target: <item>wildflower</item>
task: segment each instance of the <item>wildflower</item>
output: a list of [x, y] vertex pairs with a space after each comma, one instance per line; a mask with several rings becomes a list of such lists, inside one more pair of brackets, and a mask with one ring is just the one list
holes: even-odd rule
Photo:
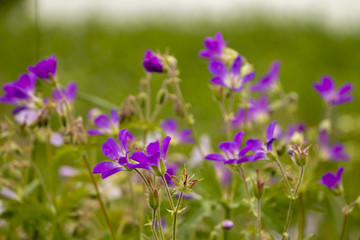
[[338, 105], [344, 103], [353, 101], [353, 97], [351, 94], [352, 88], [353, 90], [353, 85], [350, 83], [346, 83], [343, 85], [338, 89], [336, 89], [334, 81], [330, 76], [325, 75], [321, 78], [320, 82], [315, 82], [313, 85], [314, 88], [325, 101], [330, 105]]
[[91, 136], [98, 135], [113, 135], [113, 134], [118, 132], [119, 130], [119, 124], [121, 116], [117, 113], [116, 109], [112, 109], [109, 116], [105, 114], [101, 114], [97, 116], [94, 120], [94, 124], [99, 128], [97, 129], [90, 129], [86, 132]]
[[231, 121], [232, 126], [235, 127], [239, 128], [243, 126], [245, 122], [245, 117], [247, 121], [247, 123], [257, 122], [261, 123], [267, 120], [269, 115], [270, 115], [270, 110], [267, 97], [263, 96], [261, 96], [258, 100], [254, 99], [250, 99], [249, 102], [248, 111], [247, 109], [247, 114], [245, 114], [245, 109], [240, 107], [234, 116], [234, 117]]
[[146, 154], [140, 151], [133, 153], [130, 158], [131, 159], [138, 163], [131, 163], [127, 164], [127, 168], [139, 168], [147, 170], [156, 175], [161, 176], [166, 173], [165, 160], [166, 162], [166, 156], [171, 137], [167, 136], [162, 141], [160, 146], [159, 141], [153, 142], [148, 145], [146, 150]]
[[318, 181], [318, 183], [326, 186], [331, 189], [336, 191], [337, 190], [340, 188], [341, 184], [341, 179], [344, 168], [342, 167], [341, 167], [337, 170], [336, 175], [331, 172], [327, 172], [327, 173], [323, 175], [320, 181]]
[[327, 130], [321, 130], [319, 134], [319, 138], [318, 139], [323, 157], [326, 159], [330, 159], [336, 161], [345, 161], [349, 160], [350, 156], [345, 152], [344, 146], [340, 143], [336, 143], [331, 146], [330, 145], [329, 141], [329, 137], [326, 131]]
[[259, 169], [256, 169], [257, 177], [256, 181], [252, 181], [254, 194], [257, 199], [261, 199], [261, 196], [262, 198], [264, 192], [264, 188], [265, 182], [262, 182], [260, 179], [259, 173]]
[[209, 65], [209, 71], [214, 75], [216, 76], [209, 81], [212, 83], [216, 85], [218, 85], [231, 89], [235, 91], [240, 91], [244, 88], [244, 84], [247, 82], [251, 81], [255, 76], [255, 72], [251, 72], [244, 75], [241, 74], [242, 57], [238, 56], [234, 61], [230, 70], [230, 72], [229, 73], [226, 66], [223, 62], [219, 60], [212, 60]]
[[241, 145], [242, 139], [245, 133], [243, 132], [238, 132], [234, 137], [234, 141], [230, 141], [220, 142], [219, 144], [219, 148], [225, 155], [225, 156], [221, 154], [217, 153], [212, 153], [205, 156], [205, 160], [210, 160], [218, 162], [222, 162], [226, 164], [237, 164], [248, 161], [250, 158], [250, 156], [245, 156], [245, 155], [249, 150], [249, 148], [245, 147], [241, 149]]
[[58, 172], [59, 176], [65, 178], [70, 177], [74, 177], [78, 175], [78, 171], [74, 168], [73, 167], [66, 165], [64, 165], [60, 167]]
[[168, 119], [164, 121], [160, 123], [160, 125], [164, 132], [169, 136], [170, 136], [174, 143], [184, 143], [182, 144], [192, 143], [195, 141], [193, 137], [192, 136], [192, 132], [190, 129], [186, 129], [179, 131], [178, 130], [177, 122], [173, 119]]
[[199, 164], [203, 159], [202, 158], [203, 154], [206, 154], [210, 152], [211, 150], [210, 138], [209, 137], [207, 134], [204, 134], [200, 136], [199, 146], [195, 145], [190, 154], [190, 157], [188, 163], [191, 167], [195, 167], [194, 166]]
[[266, 140], [265, 144], [259, 139], [250, 139], [246, 141], [245, 146], [249, 149], [255, 153], [251, 159], [248, 160], [250, 161], [254, 161], [260, 159], [267, 159], [270, 154], [271, 157], [272, 153], [272, 144], [276, 139], [275, 140], [274, 135], [276, 124], [276, 120], [272, 121], [267, 128], [266, 133]]
[[157, 55], [153, 52], [150, 50], [146, 50], [143, 61], [143, 65], [146, 71], [150, 73], [156, 72], [161, 73], [164, 71], [163, 63], [162, 62], [158, 55]]
[[204, 58], [213, 59], [223, 59], [224, 57], [224, 51], [226, 47], [226, 44], [220, 32], [215, 33], [215, 34], [214, 38], [208, 37], [206, 37], [204, 41], [204, 45], [206, 49], [204, 49], [199, 52], [199, 56]]
[[57, 58], [56, 60], [54, 53], [52, 56], [46, 59], [44, 59], [39, 62], [34, 66], [30, 66], [27, 70], [34, 74], [36, 75], [36, 76], [45, 80], [48, 81], [54, 80], [56, 74], [57, 68]]
[[251, 86], [250, 89], [253, 92], [263, 92], [273, 88], [274, 85], [279, 78], [280, 61], [275, 61], [273, 62], [272, 62], [268, 71], [267, 74], [259, 79], [258, 82]]
[[113, 138], [108, 138], [102, 146], [102, 151], [105, 156], [112, 160], [111, 162], [107, 161], [104, 161], [97, 164], [95, 166], [92, 173], [97, 174], [101, 173], [103, 179], [104, 179], [120, 171], [127, 169], [127, 164], [129, 164], [128, 157], [129, 152], [127, 146], [129, 138], [129, 133], [127, 129], [121, 129], [118, 135], [118, 140], [120, 147], [117, 143]]
[[41, 110], [28, 109], [24, 109], [16, 113], [15, 117], [15, 121], [22, 125], [28, 126], [36, 123], [39, 119], [41, 114]]
[[234, 224], [231, 220], [226, 220], [222, 222], [222, 227], [225, 229], [229, 229], [233, 228]]
[[24, 103], [28, 103], [35, 100], [34, 92], [35, 88], [36, 80], [36, 76], [31, 73], [27, 74], [25, 73], [20, 75], [17, 81], [12, 82], [4, 84], [3, 89], [6, 93], [4, 95], [0, 97], [0, 102], [2, 103], [18, 105]]
[[52, 92], [52, 96], [54, 101], [57, 102], [57, 106], [56, 107], [60, 114], [63, 115], [67, 108], [65, 104], [72, 103], [75, 99], [77, 91], [77, 84], [72, 82], [68, 84], [66, 88], [56, 89]]
[[64, 140], [62, 135], [59, 133], [54, 132], [52, 133], [51, 134], [50, 139], [50, 143], [54, 146], [59, 147], [63, 145], [64, 144]]
[[310, 146], [304, 148], [297, 145], [293, 145], [288, 151], [292, 159], [297, 165], [301, 167], [306, 165], [308, 158], [308, 157]]

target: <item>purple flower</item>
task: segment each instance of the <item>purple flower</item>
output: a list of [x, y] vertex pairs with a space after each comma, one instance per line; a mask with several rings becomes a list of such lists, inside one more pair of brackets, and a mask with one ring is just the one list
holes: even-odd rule
[[201, 50], [199, 53], [199, 57], [201, 57], [211, 59], [223, 59], [224, 57], [224, 49], [226, 48], [226, 44], [220, 32], [215, 33], [215, 34], [214, 38], [208, 37], [206, 37], [204, 41], [204, 45], [206, 49]]
[[[104, 135], [104, 134], [108, 135], [112, 135], [117, 132], [119, 128], [119, 124], [121, 117], [117, 112], [116, 109], [112, 109], [109, 116], [105, 114], [101, 114], [94, 119], [94, 124], [99, 128], [97, 129], [90, 129], [86, 132], [91, 136], [98, 135]], [[131, 133], [130, 136], [132, 136]]]
[[241, 149], [241, 147], [242, 139], [245, 133], [243, 132], [238, 132], [234, 137], [234, 141], [230, 141], [220, 142], [219, 144], [219, 148], [224, 154], [224, 155], [217, 153], [212, 153], [205, 156], [205, 160], [210, 160], [218, 162], [222, 162], [226, 164], [237, 164], [248, 161], [251, 157], [252, 156], [245, 156], [245, 155], [249, 150], [249, 148], [245, 147]]
[[276, 82], [279, 78], [280, 61], [275, 61], [271, 63], [271, 64], [267, 74], [259, 79], [258, 82], [251, 86], [250, 89], [253, 92], [266, 91], [272, 88]]
[[344, 168], [342, 167], [341, 167], [337, 170], [336, 175], [331, 172], [327, 172], [327, 173], [323, 175], [320, 181], [318, 181], [318, 183], [324, 185], [333, 190], [335, 190], [340, 187], [341, 183], [341, 179]]
[[231, 89], [235, 91], [240, 91], [244, 88], [244, 84], [247, 82], [251, 81], [255, 76], [255, 72], [251, 72], [243, 76], [241, 74], [241, 70], [242, 60], [241, 56], [238, 56], [234, 61], [230, 70], [229, 72], [225, 64], [219, 60], [214, 59], [210, 62], [209, 67], [209, 71], [216, 77], [214, 77], [209, 81], [212, 83], [216, 85], [218, 85]]
[[266, 133], [266, 140], [265, 144], [259, 139], [250, 139], [246, 141], [245, 146], [249, 149], [255, 153], [251, 159], [248, 160], [250, 161], [255, 161], [259, 159], [267, 159], [267, 153], [271, 153], [272, 151], [272, 144], [276, 139], [275, 140], [274, 135], [276, 124], [276, 120], [272, 121], [267, 128]]
[[[69, 102], [73, 102], [75, 99], [77, 92], [77, 87], [76, 83], [72, 82], [70, 82], [67, 86], [66, 88], [62, 88], [59, 92], [57, 89], [52, 92], [53, 99], [56, 101], [60, 101], [65, 100]], [[65, 99], [62, 98], [64, 97]]]
[[57, 103], [56, 108], [62, 116], [67, 109], [66, 104], [68, 103], [72, 103], [75, 99], [77, 92], [77, 84], [72, 82], [68, 84], [66, 88], [62, 88], [59, 90], [55, 89], [52, 93], [53, 100]]
[[52, 56], [46, 59], [44, 59], [39, 62], [34, 66], [30, 66], [27, 70], [34, 74], [38, 77], [43, 79], [47, 81], [51, 81], [50, 80], [55, 78], [57, 67], [57, 58], [56, 60], [54, 53]]
[[143, 61], [143, 65], [146, 71], [150, 73], [156, 72], [161, 73], [163, 72], [163, 65], [161, 59], [155, 53], [150, 50], [146, 50]]
[[192, 132], [190, 129], [186, 129], [179, 131], [178, 130], [177, 122], [173, 119], [168, 119], [160, 123], [161, 128], [162, 128], [166, 135], [170, 136], [174, 143], [181, 143], [185, 144], [190, 143], [194, 143], [195, 141], [193, 137], [192, 136]]
[[[270, 113], [270, 109], [269, 107], [268, 100], [265, 96], [261, 96], [258, 100], [252, 99], [249, 100], [249, 104], [248, 109], [247, 116], [246, 118], [248, 123], [257, 122], [264, 122], [268, 117]], [[239, 108], [231, 121], [232, 126], [235, 127], [239, 128], [243, 126], [245, 121], [245, 109], [243, 108]]]
[[234, 223], [230, 220], [226, 220], [222, 222], [222, 225], [224, 229], [231, 229], [234, 225]]
[[353, 90], [353, 85], [350, 83], [346, 83], [343, 85], [338, 89], [336, 89], [334, 81], [330, 76], [324, 75], [319, 82], [315, 82], [313, 85], [314, 88], [325, 101], [330, 105], [338, 105], [344, 103], [353, 101], [353, 97], [351, 94], [352, 88]]
[[50, 143], [54, 146], [59, 147], [63, 145], [64, 143], [64, 139], [62, 135], [62, 134], [54, 132], [52, 133], [51, 134], [50, 139]]
[[157, 175], [161, 176], [165, 174], [166, 170], [165, 164], [167, 151], [171, 139], [172, 138], [168, 136], [163, 139], [163, 140], [160, 145], [159, 141], [153, 142], [148, 145], [146, 150], [146, 154], [140, 151], [136, 152], [133, 153], [130, 158], [131, 159], [137, 162], [138, 163], [131, 163], [127, 164], [128, 169], [129, 168], [139, 168], [147, 170], [156, 175]]
[[15, 116], [15, 121], [22, 125], [24, 125], [28, 126], [33, 124], [37, 122], [39, 119], [41, 112], [41, 110], [27, 109], [22, 109], [22, 110], [17, 112]]
[[35, 99], [34, 94], [34, 93], [36, 81], [36, 76], [31, 73], [27, 74], [21, 74], [17, 81], [12, 82], [4, 84], [3, 89], [6, 93], [4, 95], [0, 97], [0, 101], [1, 103], [12, 104], [16, 104], [27, 103]]
[[128, 154], [129, 152], [127, 146], [129, 138], [129, 133], [127, 129], [121, 129], [118, 135], [118, 140], [120, 147], [117, 143], [113, 138], [108, 138], [102, 146], [102, 151], [105, 156], [112, 160], [111, 162], [107, 161], [101, 162], [95, 165], [93, 169], [94, 174], [101, 174], [103, 179], [104, 179], [116, 173], [125, 169], [129, 163], [128, 158]]
[[323, 130], [321, 131], [320, 131], [318, 140], [321, 148], [321, 150], [325, 159], [330, 159], [336, 161], [346, 161], [350, 159], [350, 156], [346, 153], [343, 145], [339, 143], [336, 143], [331, 146], [330, 147], [330, 142], [329, 137], [326, 131], [327, 130]]

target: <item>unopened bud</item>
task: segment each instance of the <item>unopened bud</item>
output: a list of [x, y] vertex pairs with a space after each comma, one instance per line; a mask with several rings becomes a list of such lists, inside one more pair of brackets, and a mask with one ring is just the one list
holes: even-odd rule
[[158, 105], [162, 105], [165, 101], [167, 97], [168, 93], [165, 89], [160, 89], [157, 94], [156, 98], [156, 102]]
[[143, 108], [145, 107], [147, 99], [147, 94], [144, 92], [142, 92], [137, 95], [137, 100], [140, 106]]
[[266, 155], [270, 160], [275, 161], [276, 161], [276, 157], [274, 153], [272, 152], [267, 152]]
[[159, 207], [160, 203], [158, 190], [157, 189], [153, 189], [153, 190], [149, 192], [149, 204], [151, 208], [155, 210]]
[[225, 229], [231, 229], [234, 225], [234, 223], [230, 220], [226, 220], [222, 222], [222, 227]]
[[210, 240], [218, 240], [219, 238], [219, 233], [216, 231], [212, 231], [210, 235]]

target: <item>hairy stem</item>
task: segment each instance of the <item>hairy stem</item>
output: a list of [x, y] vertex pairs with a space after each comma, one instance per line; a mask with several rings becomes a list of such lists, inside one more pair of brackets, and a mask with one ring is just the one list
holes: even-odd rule
[[261, 240], [262, 238], [261, 229], [262, 231], [261, 215], [261, 200], [259, 197], [257, 200], [257, 210], [258, 226], [258, 230], [259, 236], [258, 234], [258, 239]]
[[93, 185], [96, 191], [98, 201], [102, 212], [106, 221], [106, 223], [110, 231], [111, 237], [113, 240], [117, 240], [116, 239], [115, 233], [112, 226], [106, 209], [102, 199], [101, 196], [96, 180], [92, 172], [88, 156], [85, 152], [83, 155], [83, 158], [86, 166]]
[[160, 239], [163, 240], [164, 240], [164, 236], [162, 227], [161, 218], [160, 212], [160, 208], [158, 208], [157, 211], [157, 217], [159, 229], [160, 235]]
[[183, 195], [183, 192], [181, 192], [178, 200], [176, 208], [173, 214], [173, 227], [172, 231], [173, 229], [172, 239], [175, 240], [176, 238], [176, 228], [177, 214], [179, 210], [181, 203]]
[[153, 209], [152, 220], [151, 227], [154, 238], [157, 240], [159, 239], [157, 235], [155, 227], [156, 215], [156, 211], [157, 210]]
[[286, 175], [282, 165], [278, 159], [275, 159], [275, 161], [277, 164], [281, 172], [283, 179], [285, 182], [287, 189], [289, 197], [291, 198], [293, 197], [292, 193], [291, 188]]
[[165, 176], [161, 176], [162, 180], [164, 184], [168, 199], [171, 206], [171, 209], [174, 210], [174, 205], [170, 191], [167, 183], [164, 177]]

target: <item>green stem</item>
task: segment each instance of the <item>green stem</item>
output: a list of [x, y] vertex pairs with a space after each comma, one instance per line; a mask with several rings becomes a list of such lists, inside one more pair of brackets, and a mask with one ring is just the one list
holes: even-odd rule
[[246, 175], [244, 170], [243, 167], [240, 167], [239, 169], [239, 173], [242, 180], [243, 181], [246, 193], [248, 199], [251, 212], [251, 221], [253, 226], [255, 227], [255, 223], [254, 216], [252, 209], [251, 200], [251, 196], [248, 185], [246, 178]]
[[346, 212], [344, 215], [342, 227], [340, 237], [339, 239], [342, 240], [344, 239], [345, 234], [347, 226], [348, 219], [348, 215]]
[[137, 172], [142, 179], [145, 184], [149, 190], [150, 192], [151, 188], [149, 183], [144, 176], [139, 170], [135, 168], [134, 170]]
[[289, 197], [291, 198], [293, 197], [292, 193], [291, 188], [286, 175], [281, 163], [280, 163], [278, 159], [275, 159], [275, 161], [277, 164], [281, 172], [283, 178], [286, 184], [287, 189]]
[[162, 180], [164, 184], [165, 188], [168, 198], [169, 202], [171, 206], [171, 209], [174, 210], [174, 205], [170, 191], [167, 183], [164, 177], [165, 176], [161, 176]]
[[173, 232], [172, 239], [175, 240], [176, 238], [176, 228], [177, 214], [179, 210], [181, 203], [183, 195], [183, 192], [181, 192], [178, 200], [176, 208], [173, 214]]
[[294, 194], [291, 198], [290, 204], [288, 210], [286, 221], [284, 227], [284, 233], [288, 231], [287, 230], [289, 226], [290, 223], [293, 210], [295, 201], [298, 196], [298, 193], [303, 179], [305, 167], [303, 166], [302, 166], [300, 171], [300, 175], [298, 180], [296, 186]]
[[261, 215], [261, 200], [259, 197], [257, 200], [257, 212], [258, 224], [258, 228], [259, 238], [257, 239], [261, 240], [262, 238], [261, 229], [262, 231]]
[[156, 211], [157, 210], [153, 209], [152, 220], [151, 227], [154, 238], [157, 240], [159, 239], [157, 235], [155, 227], [156, 215]]
[[298, 239], [301, 240], [304, 238], [304, 233], [305, 219], [305, 215], [303, 203], [303, 199], [302, 192], [299, 196], [299, 212], [300, 212], [299, 216], [298, 233]]
[[101, 196], [96, 180], [92, 172], [90, 164], [88, 154], [87, 156], [86, 151], [83, 155], [83, 158], [86, 166], [93, 185], [96, 191], [98, 201], [102, 212], [106, 221], [106, 223], [110, 231], [111, 237], [113, 240], [117, 240], [116, 239], [115, 233], [112, 226], [106, 209], [102, 199]]
[[164, 236], [161, 222], [160, 208], [158, 208], [157, 213], [158, 227], [159, 225], [160, 237], [161, 239], [164, 240]]

